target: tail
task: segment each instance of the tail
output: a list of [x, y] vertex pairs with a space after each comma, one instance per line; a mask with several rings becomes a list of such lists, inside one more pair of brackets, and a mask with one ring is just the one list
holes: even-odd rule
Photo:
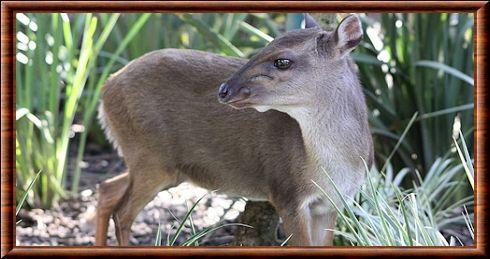
[[98, 108], [98, 119], [99, 123], [104, 131], [106, 137], [109, 142], [111, 142], [113, 146], [117, 151], [119, 155], [119, 156], [123, 157], [123, 155], [122, 151], [115, 138], [112, 132], [110, 124], [106, 115], [106, 113], [104, 109], [103, 101], [101, 101]]

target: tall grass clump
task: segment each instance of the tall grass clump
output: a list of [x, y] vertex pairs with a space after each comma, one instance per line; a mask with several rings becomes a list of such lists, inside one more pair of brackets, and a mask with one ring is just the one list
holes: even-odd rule
[[414, 14], [407, 13], [391, 14], [386, 13], [362, 16], [365, 35], [361, 47], [352, 54], [358, 65], [361, 80], [370, 110], [370, 121], [376, 149], [377, 159], [383, 161], [400, 138], [405, 124], [416, 111], [420, 114], [409, 133], [393, 158], [393, 166], [398, 170], [404, 167], [415, 168], [424, 173], [428, 171], [435, 161], [452, 147], [453, 126], [456, 120], [457, 127], [466, 129], [464, 136], [468, 138], [468, 148], [472, 154], [473, 130], [473, 95], [474, 91], [473, 68], [473, 15], [468, 13], [436, 13]]
[[[337, 235], [336, 244], [350, 244], [360, 246], [435, 246], [464, 245], [457, 236], [445, 237], [441, 231], [449, 229], [460, 228], [466, 226], [473, 239], [473, 213], [469, 213], [467, 209], [473, 207], [473, 194], [459, 200], [458, 189], [467, 187], [469, 182], [473, 186], [472, 177], [466, 177], [464, 172], [471, 161], [470, 157], [463, 158], [458, 164], [457, 159], [449, 157], [439, 157], [422, 177], [418, 171], [413, 175], [407, 167], [396, 173], [391, 165], [387, 166], [383, 173], [376, 168], [368, 170], [366, 165], [367, 181], [355, 199], [350, 199], [342, 195], [340, 191], [325, 171], [325, 177], [329, 178], [335, 189], [335, 194], [327, 193], [322, 186], [316, 185], [325, 194], [325, 198], [332, 202], [333, 195], [339, 195], [346, 209], [341, 210], [336, 206], [339, 215], [337, 230], [325, 230], [332, 231]], [[401, 183], [405, 180], [411, 181], [411, 187], [404, 187]], [[467, 153], [467, 148], [463, 144], [463, 150]], [[464, 143], [464, 139], [460, 140]]]
[[[99, 15], [85, 14], [68, 15], [59, 13], [34, 15], [17, 13], [16, 96], [16, 161], [18, 193], [26, 192], [27, 186], [39, 170], [43, 172], [32, 188], [27, 200], [30, 205], [49, 207], [66, 193], [66, 171], [69, 149], [74, 134], [84, 130], [83, 125], [74, 124], [75, 116], [81, 116], [85, 122], [92, 119], [94, 109], [102, 83], [107, 76], [111, 67], [110, 61], [101, 75], [97, 70], [97, 58], [117, 22], [119, 14], [103, 14]], [[78, 152], [83, 153], [83, 148], [79, 148]], [[79, 175], [74, 175], [75, 182]], [[112, 60], [117, 57], [112, 55]]]

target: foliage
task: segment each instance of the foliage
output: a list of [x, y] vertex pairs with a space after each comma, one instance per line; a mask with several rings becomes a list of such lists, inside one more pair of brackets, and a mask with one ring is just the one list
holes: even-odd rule
[[[451, 136], [457, 135], [459, 128], [467, 129], [464, 135], [472, 140], [473, 124], [473, 45], [472, 37], [473, 21], [473, 14], [462, 13], [458, 14], [439, 13], [405, 14], [380, 14], [378, 23], [370, 16], [364, 17], [365, 37], [361, 47], [354, 55], [354, 59], [358, 61], [360, 76], [371, 112], [370, 117], [371, 128], [374, 135], [378, 160], [383, 160], [399, 139], [404, 126], [415, 111], [420, 114], [411, 131], [406, 137], [393, 160], [394, 167], [398, 169], [405, 167], [415, 168], [422, 172], [427, 171], [437, 158], [444, 155], [452, 145]], [[471, 140], [468, 149], [472, 150]]]
[[[36, 15], [30, 18], [23, 14], [18, 14], [16, 80], [17, 93], [16, 130], [16, 161], [18, 190], [23, 191], [33, 176], [40, 170], [44, 172], [32, 188], [33, 194], [29, 200], [30, 205], [35, 202], [38, 206], [48, 207], [65, 193], [66, 169], [71, 138], [77, 132], [83, 132], [78, 151], [80, 158], [84, 150], [84, 127], [92, 121], [100, 89], [112, 66], [117, 55], [117, 50], [111, 57], [101, 75], [97, 74], [97, 59], [120, 14], [102, 14], [99, 18], [90, 14], [69, 16], [65, 14]], [[137, 32], [148, 15], [142, 15], [132, 27], [133, 31]], [[130, 31], [120, 46], [122, 51], [126, 43], [136, 34]], [[73, 188], [76, 192], [78, 185], [79, 173], [74, 173]], [[73, 123], [76, 116], [82, 117], [83, 125]]]
[[19, 203], [17, 204], [16, 209], [16, 216], [18, 215], [24, 204], [26, 200], [29, 193], [29, 191], [32, 187], [38, 178], [41, 173], [41, 171], [40, 170], [30, 182], [21, 198]]
[[[448, 242], [440, 230], [452, 228], [456, 225], [466, 225], [473, 238], [473, 214], [468, 213], [465, 207], [473, 205], [473, 195], [458, 200], [458, 188], [468, 186], [463, 173], [466, 166], [465, 159], [462, 164], [455, 164], [452, 158], [437, 158], [423, 177], [419, 174], [409, 180], [413, 183], [411, 188], [406, 188], [401, 185], [402, 181], [410, 176], [408, 167], [395, 174], [392, 165], [386, 166], [386, 171], [382, 172], [375, 168], [368, 170], [366, 165], [367, 182], [354, 200], [348, 198], [341, 194], [336, 185], [325, 172], [336, 190], [335, 194], [340, 196], [345, 209], [341, 210], [337, 207], [339, 214], [337, 230], [326, 230], [335, 232], [339, 237], [336, 241], [341, 244], [352, 244], [362, 246], [440, 246], [456, 245], [457, 237], [451, 237]], [[317, 185], [324, 194], [326, 198], [332, 202], [332, 197], [321, 186]], [[472, 180], [468, 178], [472, 186]], [[466, 146], [462, 147], [467, 151]]]

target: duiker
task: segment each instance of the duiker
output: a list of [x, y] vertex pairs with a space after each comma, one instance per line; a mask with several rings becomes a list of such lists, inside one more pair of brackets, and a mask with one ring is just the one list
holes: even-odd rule
[[237, 59], [194, 50], [163, 49], [149, 53], [133, 61], [110, 78], [104, 86], [99, 116], [108, 136], [118, 148], [128, 166], [128, 172], [103, 182], [99, 188], [96, 245], [106, 245], [108, 221], [112, 214], [116, 227], [116, 235], [120, 245], [127, 245], [132, 222], [138, 213], [158, 192], [186, 181], [210, 189], [217, 189], [230, 195], [243, 196], [253, 200], [266, 200], [271, 202], [282, 219], [286, 235], [292, 234], [289, 245], [332, 245], [332, 231], [325, 231], [335, 227], [336, 213], [333, 205], [324, 198], [312, 180], [324, 187], [340, 208], [342, 207], [329, 180], [323, 172], [324, 169], [345, 195], [352, 197], [363, 183], [365, 176], [364, 158], [371, 165], [373, 157], [372, 141], [368, 125], [366, 104], [354, 67], [349, 58], [349, 53], [361, 40], [363, 32], [358, 17], [350, 14], [331, 32], [323, 31], [310, 16], [306, 16], [306, 28], [288, 32], [273, 41], [250, 60]]

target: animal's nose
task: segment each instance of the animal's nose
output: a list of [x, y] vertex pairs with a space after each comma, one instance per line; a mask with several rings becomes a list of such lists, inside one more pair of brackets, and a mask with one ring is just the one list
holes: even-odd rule
[[228, 84], [224, 83], [222, 83], [219, 88], [218, 95], [219, 100], [222, 102], [226, 102], [229, 98], [231, 96], [230, 92], [230, 88], [229, 88]]

